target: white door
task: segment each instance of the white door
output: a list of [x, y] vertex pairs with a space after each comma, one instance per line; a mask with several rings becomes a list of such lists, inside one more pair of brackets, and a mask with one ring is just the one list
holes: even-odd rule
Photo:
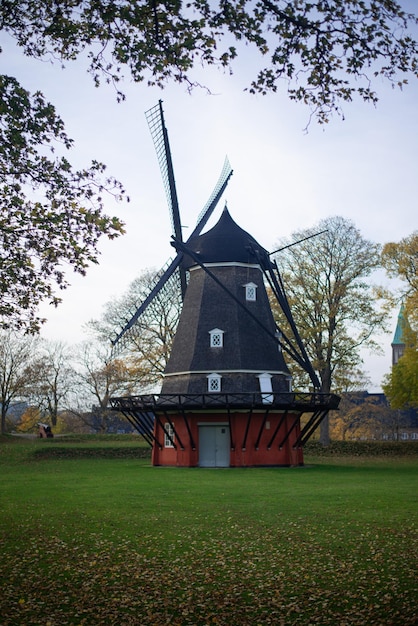
[[230, 447], [229, 426], [225, 425], [217, 425], [215, 426], [199, 426], [199, 466], [204, 467], [230, 467]]

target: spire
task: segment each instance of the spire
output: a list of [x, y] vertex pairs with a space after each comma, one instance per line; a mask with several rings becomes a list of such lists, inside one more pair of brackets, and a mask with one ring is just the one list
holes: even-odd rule
[[397, 345], [405, 345], [405, 336], [404, 338], [405, 331], [408, 327], [408, 322], [405, 316], [405, 309], [404, 304], [402, 304], [398, 315], [397, 324], [394, 336], [392, 343], [392, 346]]
[[392, 343], [392, 365], [396, 365], [401, 357], [403, 356], [405, 349], [405, 333], [410, 327], [407, 319], [405, 313], [405, 309], [404, 304], [402, 304], [399, 312], [396, 329]]

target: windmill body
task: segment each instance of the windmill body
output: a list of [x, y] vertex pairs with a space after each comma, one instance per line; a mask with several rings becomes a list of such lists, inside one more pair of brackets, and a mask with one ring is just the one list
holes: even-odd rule
[[[110, 399], [111, 407], [124, 414], [152, 446], [152, 464], [195, 467], [290, 466], [303, 464], [303, 446], [330, 410], [338, 407], [339, 398], [332, 394], [292, 392], [291, 376], [286, 361], [293, 359], [306, 371], [317, 390], [319, 383], [296, 328], [277, 267], [270, 259], [269, 253], [248, 233], [238, 226], [225, 208], [217, 224], [205, 233], [201, 233], [222, 194], [232, 173], [227, 159], [221, 176], [210, 199], [199, 217], [197, 226], [185, 244], [182, 239], [177, 199], [173, 212], [178, 218], [173, 233], [177, 255], [166, 271], [162, 273], [151, 293], [116, 338], [115, 345], [128, 333], [157, 293], [178, 273], [178, 283], [183, 295], [183, 306], [170, 357], [165, 370], [161, 393]], [[157, 128], [155, 144], [165, 146], [170, 171], [172, 167], [162, 109], [161, 103], [152, 110], [153, 125]], [[293, 337], [286, 337], [275, 323], [266, 289], [266, 281], [288, 322]], [[176, 198], [175, 189], [167, 197]], [[168, 180], [163, 167], [163, 178]]]
[[260, 380], [276, 392], [291, 392], [291, 378], [275, 336], [276, 328], [266, 292], [262, 270], [254, 253], [255, 249], [265, 252], [254, 239], [233, 221], [226, 208], [214, 229], [190, 241], [188, 248], [198, 256], [205, 269], [187, 255], [184, 264], [190, 275], [182, 311], [171, 354], [165, 373], [162, 393], [199, 394], [216, 390], [226, 393], [250, 392], [255, 393], [260, 392]]
[[[267, 253], [253, 238], [233, 221], [227, 209], [213, 229], [189, 242], [188, 250], [199, 258], [201, 265], [186, 253], [184, 264], [190, 275], [180, 320], [161, 390], [162, 398], [170, 395], [201, 400], [201, 405], [188, 412], [163, 411], [155, 425], [155, 438], [163, 437], [167, 428], [173, 433], [173, 441], [167, 440], [162, 448], [154, 446], [153, 463], [158, 464], [216, 467], [251, 465], [293, 465], [302, 463], [302, 449], [291, 449], [300, 433], [298, 416], [285, 411], [271, 411], [270, 406], [275, 394], [288, 394], [291, 390], [291, 378], [276, 338], [276, 328], [256, 253]], [[296, 420], [293, 434], [284, 450], [266, 445], [281, 422], [281, 439]], [[174, 429], [185, 444], [175, 447]]]

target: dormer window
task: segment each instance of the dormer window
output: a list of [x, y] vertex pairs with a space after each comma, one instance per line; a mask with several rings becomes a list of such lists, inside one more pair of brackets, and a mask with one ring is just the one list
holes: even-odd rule
[[217, 328], [214, 329], [210, 331], [209, 330], [210, 338], [210, 347], [213, 348], [222, 348], [223, 346], [223, 337], [224, 331]]
[[246, 299], [246, 301], [256, 301], [257, 289], [257, 285], [251, 282], [244, 285], [245, 289]]
[[208, 391], [209, 393], [213, 393], [220, 392], [221, 390], [221, 375], [220, 375], [216, 373], [212, 373], [207, 376], [208, 384]]

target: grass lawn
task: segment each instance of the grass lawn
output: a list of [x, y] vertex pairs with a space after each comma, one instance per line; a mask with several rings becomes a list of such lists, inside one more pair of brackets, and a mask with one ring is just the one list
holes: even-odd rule
[[28, 440], [8, 436], [0, 439], [0, 551], [0, 622], [2, 626], [127, 625], [219, 625], [226, 626], [263, 625], [415, 625], [418, 621], [417, 558], [417, 524], [418, 450], [408, 456], [305, 456], [305, 468], [212, 469], [154, 468], [135, 439]]

